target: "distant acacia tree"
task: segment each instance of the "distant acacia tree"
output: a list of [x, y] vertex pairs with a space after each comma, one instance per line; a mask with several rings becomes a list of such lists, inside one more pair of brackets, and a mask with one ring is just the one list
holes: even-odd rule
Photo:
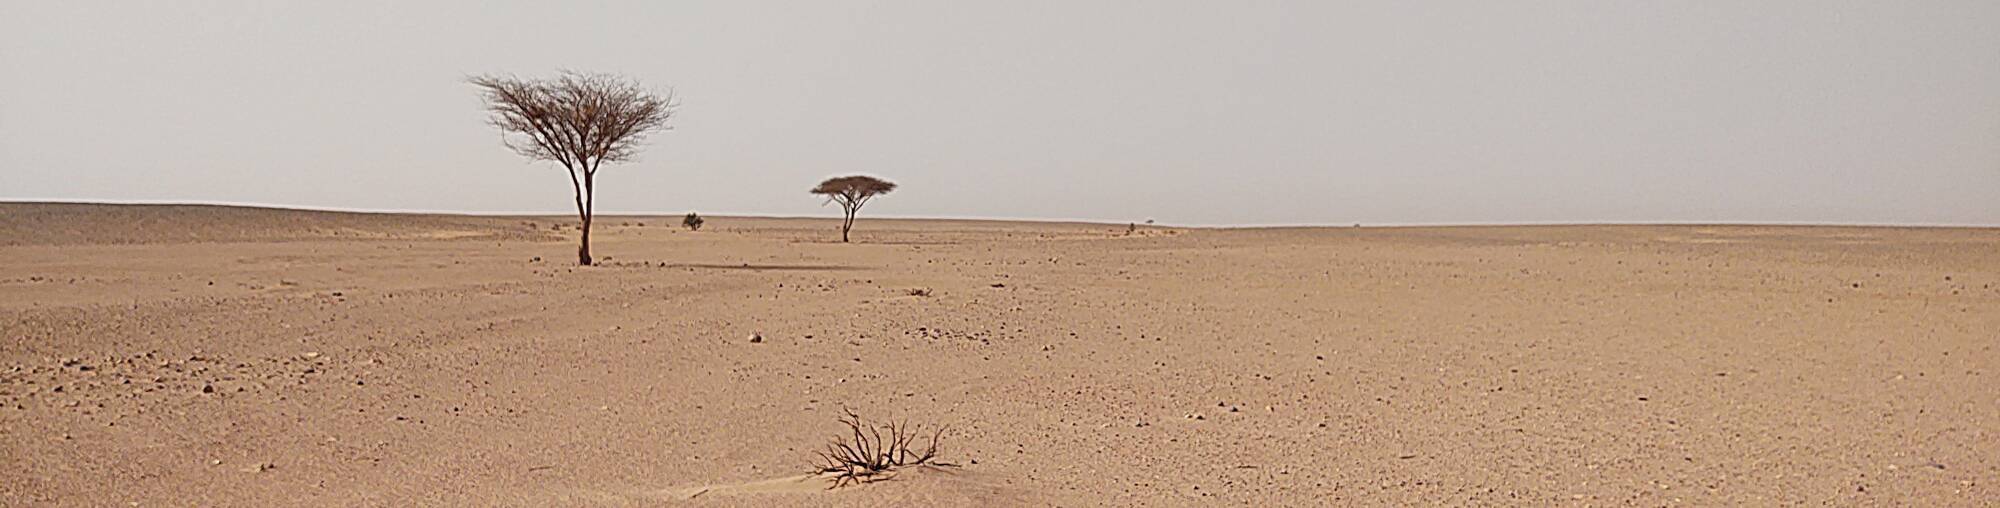
[[692, 231], [697, 231], [705, 224], [705, 219], [700, 216], [695, 212], [690, 212], [683, 217], [683, 226]]
[[854, 175], [827, 179], [811, 190], [811, 193], [827, 196], [828, 202], [837, 202], [842, 206], [844, 213], [841, 229], [843, 242], [849, 242], [849, 234], [858, 211], [868, 201], [874, 197], [889, 193], [898, 187], [895, 183], [864, 175]]
[[592, 265], [589, 243], [593, 215], [595, 175], [603, 164], [628, 161], [635, 156], [648, 132], [669, 129], [666, 122], [673, 116], [675, 105], [671, 92], [661, 96], [626, 78], [604, 74], [565, 72], [548, 79], [523, 79], [510, 76], [479, 76], [468, 79], [480, 92], [490, 113], [490, 123], [502, 131], [505, 145], [531, 160], [556, 162], [569, 171], [581, 226], [581, 243], [577, 254], [580, 265]]

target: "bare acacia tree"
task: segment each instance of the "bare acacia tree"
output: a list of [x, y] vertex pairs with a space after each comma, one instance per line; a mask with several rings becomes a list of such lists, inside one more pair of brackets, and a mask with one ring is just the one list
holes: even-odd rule
[[829, 178], [811, 190], [811, 193], [827, 196], [828, 202], [837, 202], [842, 206], [844, 213], [841, 229], [843, 242], [849, 242], [849, 234], [857, 213], [865, 203], [874, 197], [889, 193], [898, 187], [895, 183], [864, 175], [849, 176]]
[[665, 129], [676, 108], [671, 92], [661, 96], [628, 79], [612, 75], [564, 72], [551, 79], [523, 79], [510, 76], [477, 76], [467, 80], [478, 88], [490, 114], [490, 123], [502, 130], [506, 146], [531, 160], [556, 162], [568, 170], [573, 187], [582, 236], [578, 253], [580, 265], [592, 265], [589, 243], [593, 214], [595, 175], [603, 164], [629, 161], [635, 156], [648, 132]]

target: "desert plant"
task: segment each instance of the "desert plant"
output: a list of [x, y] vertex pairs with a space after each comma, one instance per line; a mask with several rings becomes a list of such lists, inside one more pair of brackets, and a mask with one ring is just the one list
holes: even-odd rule
[[937, 460], [938, 445], [945, 428], [941, 426], [930, 433], [927, 444], [921, 452], [912, 447], [924, 435], [921, 426], [911, 426], [907, 422], [870, 425], [851, 410], [842, 409], [845, 415], [838, 421], [848, 428], [848, 436], [832, 440], [825, 451], [817, 453], [822, 463], [815, 467], [814, 474], [833, 475], [834, 483], [830, 488], [836, 488], [850, 484], [866, 483], [889, 478], [894, 470], [902, 467], [928, 464], [942, 466], [955, 466]]
[[844, 216], [841, 224], [842, 242], [849, 242], [849, 234], [858, 211], [865, 203], [874, 197], [891, 192], [897, 188], [897, 184], [870, 176], [860, 175], [829, 178], [811, 190], [811, 193], [827, 196], [828, 202], [838, 202], [843, 208]]
[[537, 79], [491, 76], [471, 77], [468, 81], [479, 89], [490, 115], [490, 123], [502, 131], [504, 144], [530, 160], [555, 162], [569, 171], [580, 221], [581, 243], [578, 251], [579, 265], [592, 265], [589, 243], [593, 215], [595, 175], [604, 163], [628, 161], [635, 156], [648, 132], [666, 129], [675, 107], [671, 93], [659, 96], [633, 81], [612, 75], [565, 72], [553, 78]]
[[697, 231], [702, 227], [705, 222], [705, 220], [695, 212], [690, 212], [684, 216], [682, 223], [683, 226], [692, 231]]

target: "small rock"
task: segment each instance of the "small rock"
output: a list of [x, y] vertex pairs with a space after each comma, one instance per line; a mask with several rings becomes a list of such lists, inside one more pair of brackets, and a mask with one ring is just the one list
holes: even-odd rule
[[240, 470], [246, 473], [259, 473], [275, 469], [275, 465], [267, 462], [260, 462], [244, 468]]
[[764, 339], [760, 333], [752, 333], [748, 338], [749, 343], [762, 343]]

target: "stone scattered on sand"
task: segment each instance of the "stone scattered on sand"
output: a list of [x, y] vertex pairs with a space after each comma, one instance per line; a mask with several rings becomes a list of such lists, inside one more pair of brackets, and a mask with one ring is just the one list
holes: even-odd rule
[[748, 338], [749, 343], [762, 343], [764, 339], [760, 333], [752, 333]]

